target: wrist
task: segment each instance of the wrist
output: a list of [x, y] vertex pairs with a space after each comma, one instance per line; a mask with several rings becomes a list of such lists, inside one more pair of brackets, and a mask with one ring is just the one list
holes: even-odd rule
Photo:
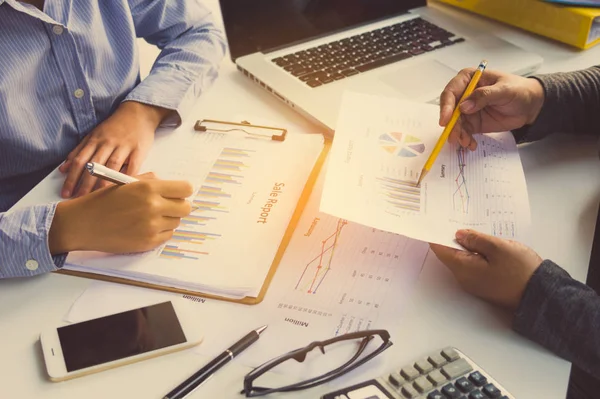
[[81, 213], [79, 210], [81, 199], [75, 199], [64, 201], [57, 204], [51, 227], [48, 234], [48, 244], [51, 254], [55, 255], [84, 249], [85, 233], [82, 223]]
[[527, 120], [527, 124], [530, 125], [534, 124], [538, 117], [540, 113], [544, 103], [545, 97], [545, 92], [541, 82], [534, 78], [528, 78], [529, 86], [530, 86], [528, 91], [529, 93], [530, 111]]
[[158, 127], [160, 124], [172, 111], [168, 109], [156, 106], [146, 104], [135, 101], [125, 101], [120, 105], [119, 109], [137, 116], [151, 123], [154, 127]]

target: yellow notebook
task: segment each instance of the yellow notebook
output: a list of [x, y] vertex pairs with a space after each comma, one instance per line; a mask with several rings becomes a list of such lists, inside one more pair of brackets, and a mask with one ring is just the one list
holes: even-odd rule
[[538, 0], [437, 0], [437, 1], [455, 6], [523, 29], [582, 49], [587, 49], [600, 42], [600, 8], [567, 7]]

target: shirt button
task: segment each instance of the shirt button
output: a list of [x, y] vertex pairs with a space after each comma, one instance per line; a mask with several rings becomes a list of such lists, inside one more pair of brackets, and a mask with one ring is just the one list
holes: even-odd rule
[[52, 29], [53, 33], [55, 33], [57, 35], [61, 35], [63, 32], [64, 31], [63, 27], [59, 25], [54, 25]]
[[79, 99], [83, 97], [84, 95], [84, 91], [81, 89], [76, 89], [73, 94], [74, 94], [75, 97]]
[[38, 266], [38, 262], [35, 260], [31, 259], [27, 261], [25, 265], [27, 269], [33, 271], [37, 270]]

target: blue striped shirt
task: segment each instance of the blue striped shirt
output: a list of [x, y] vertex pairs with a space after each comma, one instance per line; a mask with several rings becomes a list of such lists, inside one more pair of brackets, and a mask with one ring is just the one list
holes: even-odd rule
[[[66, 158], [67, 154], [97, 125], [109, 116], [121, 102], [130, 100], [171, 109], [180, 118], [189, 111], [194, 102], [216, 77], [218, 64], [224, 55], [225, 42], [221, 31], [215, 27], [210, 12], [196, 0], [120, 0], [100, 1], [46, 0], [43, 12], [31, 5], [12, 0], [0, 0], [0, 213], [0, 245], [0, 278], [27, 276], [54, 270], [64, 262], [64, 256], [51, 257], [48, 246], [48, 235], [56, 205], [50, 204], [5, 212], [17, 201]], [[162, 50], [148, 77], [140, 82], [136, 37], [141, 37]]]

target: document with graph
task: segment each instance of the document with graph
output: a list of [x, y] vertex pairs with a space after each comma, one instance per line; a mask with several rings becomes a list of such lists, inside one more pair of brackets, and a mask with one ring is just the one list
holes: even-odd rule
[[[387, 329], [402, 328], [401, 320], [414, 287], [423, 267], [429, 248], [428, 244], [408, 237], [368, 227], [320, 212], [319, 207], [325, 175], [321, 174], [305, 207], [264, 301], [256, 307], [233, 306], [221, 311], [213, 310], [212, 314], [221, 314], [239, 329], [251, 329], [253, 325], [268, 324], [272, 335], [286, 338], [262, 342], [258, 342], [246, 351], [242, 362], [250, 366], [255, 366], [267, 359], [307, 344], [307, 335], [326, 338], [360, 330], [383, 328]], [[228, 337], [214, 346], [218, 348], [227, 344]], [[214, 356], [204, 347], [197, 351]], [[339, 361], [338, 357], [332, 359], [318, 361]]]
[[[191, 181], [196, 190], [190, 199], [193, 211], [183, 219], [169, 241], [149, 252], [138, 254], [111, 254], [96, 252], [71, 252], [67, 258], [64, 270], [108, 276], [154, 285], [237, 299], [257, 296], [264, 284], [308, 180], [324, 148], [324, 137], [319, 134], [287, 133], [283, 141], [248, 135], [241, 131], [244, 127], [224, 132], [210, 131], [198, 132], [187, 126], [160, 138], [145, 163], [144, 170], [153, 171], [161, 178]], [[38, 187], [38, 193], [59, 192], [63, 178], [56, 178], [56, 171], [46, 181], [56, 187]], [[32, 195], [43, 202], [43, 195]]]
[[421, 240], [461, 248], [454, 240], [455, 230], [462, 228], [469, 228], [500, 237], [526, 241], [530, 225], [530, 210], [525, 178], [514, 138], [510, 132], [476, 135], [478, 145], [475, 152], [447, 143], [420, 187], [415, 186], [420, 172], [442, 131], [438, 124], [439, 111], [437, 106], [356, 93], [347, 93], [344, 99], [333, 143], [321, 207], [321, 211], [359, 223]]

